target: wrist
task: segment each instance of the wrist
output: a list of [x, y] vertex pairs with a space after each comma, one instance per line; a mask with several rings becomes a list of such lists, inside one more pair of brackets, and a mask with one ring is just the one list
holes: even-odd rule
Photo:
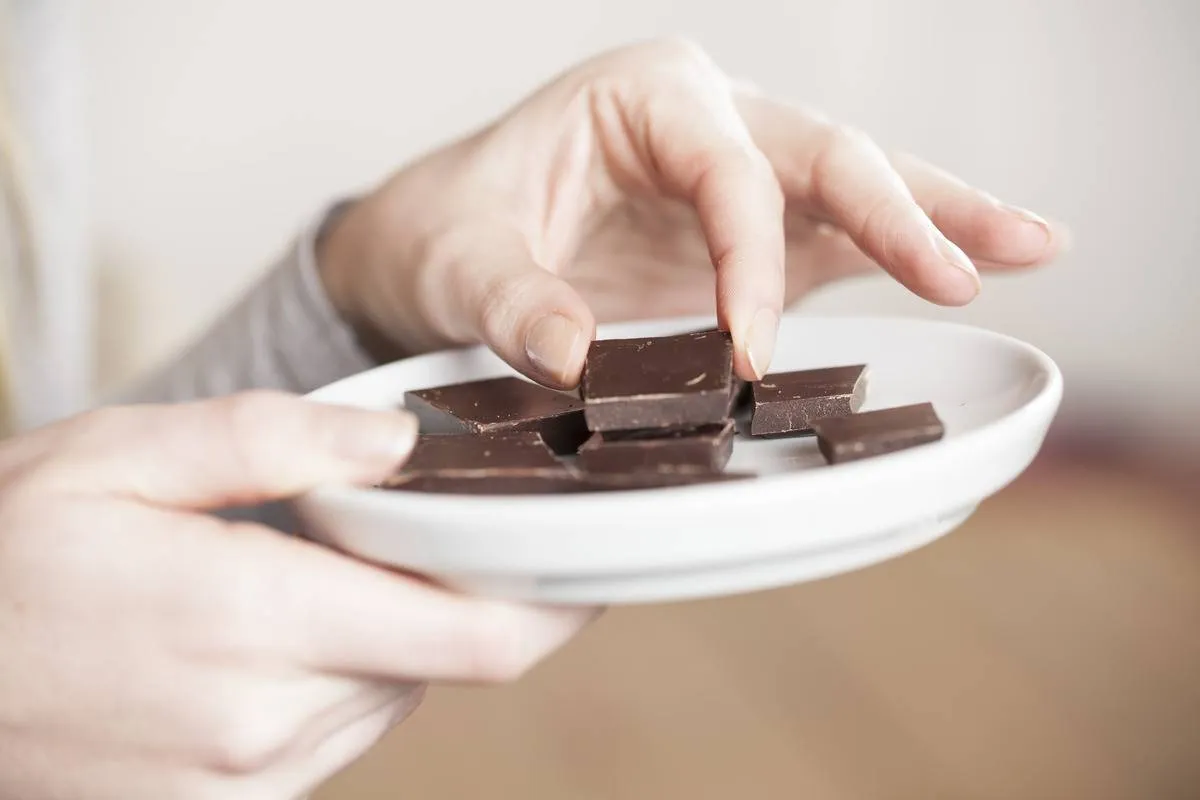
[[370, 234], [364, 199], [350, 199], [335, 205], [328, 213], [314, 236], [313, 247], [317, 272], [333, 309], [352, 332], [358, 345], [367, 356], [377, 363], [389, 363], [411, 354], [385, 334], [372, 322], [368, 311], [360, 300], [363, 276], [358, 275], [368, 254], [366, 245]]

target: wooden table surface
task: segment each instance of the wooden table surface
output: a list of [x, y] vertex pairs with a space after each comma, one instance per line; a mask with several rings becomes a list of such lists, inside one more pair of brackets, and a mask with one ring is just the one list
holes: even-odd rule
[[1200, 504], [1142, 476], [1069, 466], [1036, 468], [984, 506], [963, 528], [930, 547], [887, 564], [811, 584], [721, 600], [614, 610], [558, 655], [512, 687], [434, 689], [417, 715], [316, 795], [315, 800], [511, 798], [592, 800], [602, 798], [805, 798], [871, 800], [875, 798], [1117, 799], [1182, 800], [1200, 794]]

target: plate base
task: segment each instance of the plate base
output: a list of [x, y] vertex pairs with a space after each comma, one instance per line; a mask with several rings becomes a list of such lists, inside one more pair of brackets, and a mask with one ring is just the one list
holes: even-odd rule
[[501, 599], [555, 605], [626, 605], [683, 601], [732, 595], [772, 589], [792, 584], [816, 580], [868, 567], [921, 548], [963, 524], [976, 511], [976, 504], [964, 509], [844, 547], [819, 551], [808, 550], [800, 554], [700, 569], [607, 575], [532, 577], [490, 576], [429, 576], [434, 580], [458, 591]]

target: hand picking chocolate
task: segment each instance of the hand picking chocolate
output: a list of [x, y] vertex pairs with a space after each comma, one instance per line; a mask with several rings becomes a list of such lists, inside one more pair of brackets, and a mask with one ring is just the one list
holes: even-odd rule
[[945, 431], [931, 404], [861, 412], [867, 393], [867, 364], [851, 364], [769, 374], [749, 385], [733, 373], [732, 340], [727, 332], [708, 330], [667, 336], [595, 341], [591, 344], [582, 377], [579, 398], [515, 377], [491, 378], [406, 392], [405, 406], [419, 418], [423, 432], [407, 464], [380, 488], [415, 492], [487, 495], [557, 494], [659, 488], [753, 478], [751, 473], [725, 471], [736, 446], [735, 415], [749, 413], [749, 434], [754, 437], [815, 436], [821, 453], [830, 465], [885, 454], [939, 440]]

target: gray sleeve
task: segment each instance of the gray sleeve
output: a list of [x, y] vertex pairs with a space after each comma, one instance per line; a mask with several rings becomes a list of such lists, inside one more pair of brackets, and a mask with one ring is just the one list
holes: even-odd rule
[[359, 345], [351, 328], [340, 318], [327, 297], [316, 267], [315, 245], [325, 214], [319, 221], [301, 234], [268, 273], [231, 309], [173, 361], [109, 401], [119, 403], [180, 402], [223, 395], [250, 389], [274, 389], [301, 394], [376, 365]]
[[[261, 281], [180, 356], [144, 381], [109, 401], [115, 403], [172, 403], [207, 398], [253, 389], [269, 389], [302, 393], [377, 365], [358, 345], [354, 331], [340, 318], [327, 297], [316, 266], [316, 241], [324, 221], [337, 211], [336, 207], [300, 235]], [[217, 515], [232, 520], [254, 521], [290, 533], [300, 529], [287, 503], [273, 503], [255, 507], [227, 509]]]

